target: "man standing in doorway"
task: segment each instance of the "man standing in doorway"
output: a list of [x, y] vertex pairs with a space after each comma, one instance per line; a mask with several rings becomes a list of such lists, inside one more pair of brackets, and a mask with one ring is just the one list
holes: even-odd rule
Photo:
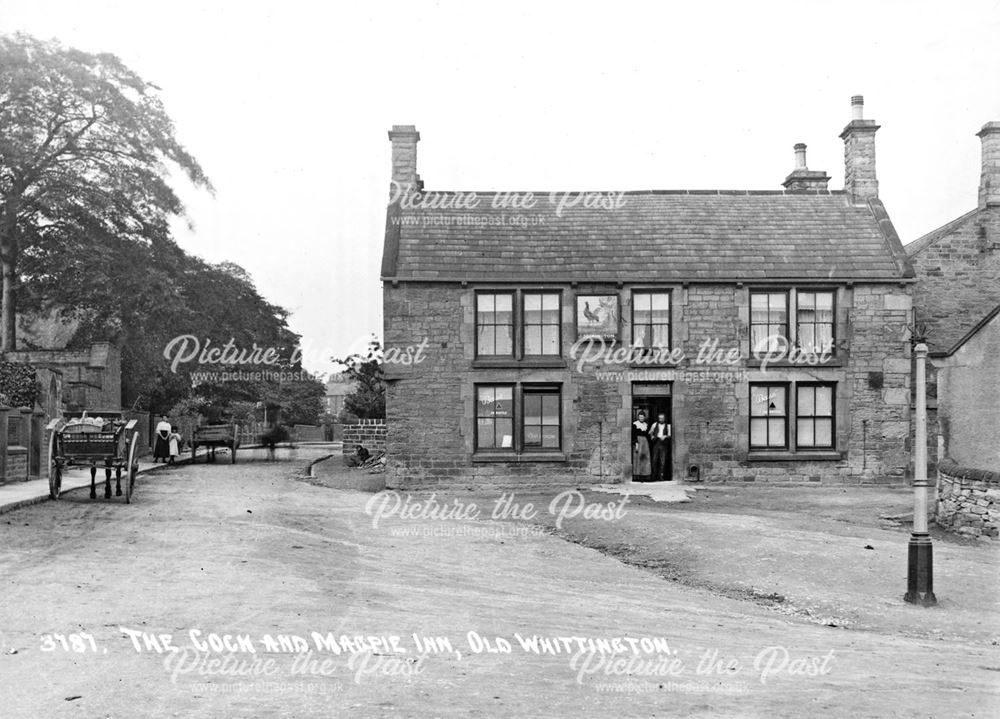
[[652, 462], [651, 463], [652, 472], [651, 481], [656, 482], [669, 480], [668, 473], [668, 467], [670, 432], [670, 426], [666, 421], [665, 413], [659, 413], [656, 422], [650, 427], [649, 432]]

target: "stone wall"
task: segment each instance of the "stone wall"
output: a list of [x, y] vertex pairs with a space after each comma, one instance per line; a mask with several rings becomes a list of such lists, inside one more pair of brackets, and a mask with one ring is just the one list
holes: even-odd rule
[[951, 355], [933, 360], [937, 366], [939, 430], [942, 454], [961, 466], [986, 470], [1000, 470], [1000, 383], [996, 382], [1000, 374], [1000, 315], [996, 315]]
[[[4, 430], [0, 436], [0, 453], [2, 457], [0, 464], [0, 484], [18, 482], [41, 476], [47, 476], [47, 457], [49, 433], [45, 429], [45, 417], [42, 411], [31, 411], [26, 408], [16, 408], [0, 407], [0, 426]], [[29, 461], [31, 465], [29, 472]]]
[[[8, 360], [28, 363], [58, 373], [61, 377], [61, 398], [71, 409], [75, 407], [90, 410], [117, 410], [121, 405], [121, 353], [117, 347], [106, 342], [92, 344], [88, 349], [76, 350], [25, 350], [7, 353]], [[51, 381], [40, 376], [40, 380]]]
[[938, 464], [937, 499], [935, 510], [935, 521], [941, 527], [964, 535], [997, 538], [1000, 527], [1000, 473], [961, 467], [946, 459]]
[[386, 449], [386, 424], [384, 419], [364, 419], [355, 424], [343, 425], [343, 455], [352, 454], [359, 443], [372, 453]]
[[10, 482], [23, 481], [28, 479], [27, 469], [28, 455], [27, 448], [23, 447], [9, 447], [8, 452], [6, 472], [6, 480]]
[[322, 442], [324, 439], [324, 428], [320, 426], [311, 425], [295, 424], [291, 430], [295, 442]]
[[[988, 207], [969, 213], [906, 248], [918, 280], [913, 288], [914, 324], [926, 327], [927, 342], [932, 354], [948, 351], [993, 308], [1000, 303], [1000, 207]], [[948, 457], [964, 464], [965, 458], [957, 456], [950, 447], [954, 424], [963, 422], [973, 426], [961, 431], [964, 437], [972, 437], [976, 427], [985, 427], [972, 412], [955, 412], [957, 402], [946, 397], [939, 387], [940, 362], [936, 360], [927, 366], [927, 393], [930, 407], [928, 418], [928, 454], [929, 472], [933, 472], [938, 457]]]
[[[443, 283], [402, 283], [384, 287], [385, 347], [401, 349], [426, 343], [423, 363], [387, 365], [387, 484], [392, 487], [445, 483], [506, 486], [527, 483], [563, 484], [623, 481], [631, 476], [630, 426], [633, 382], [671, 383], [673, 407], [673, 477], [683, 477], [694, 467], [703, 480], [746, 482], [903, 482], [909, 472], [910, 364], [908, 334], [911, 304], [906, 284], [858, 284], [837, 289], [837, 352], [834, 361], [823, 367], [774, 366], [763, 369], [749, 357], [749, 289], [735, 284], [702, 284], [663, 286], [672, 292], [672, 344], [683, 349], [687, 360], [677, 367], [585, 362], [580, 366], [568, 355], [575, 338], [575, 296], [579, 293], [620, 293], [622, 338], [630, 338], [631, 287], [615, 285], [563, 286], [562, 291], [562, 357], [531, 364], [515, 360], [492, 364], [475, 358], [475, 288]], [[824, 381], [837, 383], [836, 451], [761, 457], [748, 451], [749, 383], [755, 381]], [[503, 461], [475, 455], [475, 384], [542, 382], [562, 386], [562, 451], [545, 456], [529, 453]], [[743, 358], [734, 366], [723, 363], [696, 366], [692, 362], [706, 338], [716, 339], [720, 348], [739, 347]]]
[[936, 239], [909, 254], [918, 279], [913, 292], [913, 303], [916, 324], [927, 326], [927, 342], [931, 351], [947, 351], [996, 305], [1000, 303], [1000, 207], [992, 207], [968, 215], [957, 220]]

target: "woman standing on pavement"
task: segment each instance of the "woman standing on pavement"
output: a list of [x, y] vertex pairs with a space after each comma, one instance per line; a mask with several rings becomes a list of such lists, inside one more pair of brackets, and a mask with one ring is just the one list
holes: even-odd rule
[[154, 464], [159, 460], [167, 461], [170, 456], [170, 448], [169, 444], [172, 427], [166, 416], [162, 415], [160, 420], [155, 428], [153, 452], [153, 460]]

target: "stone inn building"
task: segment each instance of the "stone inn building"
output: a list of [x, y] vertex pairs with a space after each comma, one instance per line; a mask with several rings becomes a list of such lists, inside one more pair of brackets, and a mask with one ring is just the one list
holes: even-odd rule
[[853, 118], [840, 135], [845, 145], [845, 188], [830, 191], [827, 173], [807, 169], [804, 145], [795, 145], [795, 166], [779, 190], [697, 190], [606, 193], [495, 193], [426, 191], [416, 169], [417, 131], [411, 125], [392, 128], [392, 179], [382, 266], [385, 346], [417, 361], [386, 363], [387, 486], [560, 484], [627, 481], [633, 478], [633, 424], [640, 411], [652, 419], [665, 415], [668, 478], [714, 481], [868, 482], [899, 481], [909, 473], [911, 266], [877, 192], [874, 138], [879, 125], [863, 117], [863, 99], [852, 99]]

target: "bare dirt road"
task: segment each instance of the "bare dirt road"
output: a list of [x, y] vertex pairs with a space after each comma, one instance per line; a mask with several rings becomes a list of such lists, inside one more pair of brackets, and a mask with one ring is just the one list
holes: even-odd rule
[[400, 517], [403, 506], [374, 525], [370, 502], [406, 500], [325, 488], [293, 476], [320, 450], [299, 449], [296, 458], [174, 468], [141, 477], [134, 504], [88, 500], [82, 492], [0, 517], [0, 717], [703, 717], [997, 717], [997, 649], [987, 644], [820, 626], [668, 580], [519, 522], [466, 521], [469, 510], [452, 501], [450, 517], [434, 518], [409, 504], [410, 518]]

